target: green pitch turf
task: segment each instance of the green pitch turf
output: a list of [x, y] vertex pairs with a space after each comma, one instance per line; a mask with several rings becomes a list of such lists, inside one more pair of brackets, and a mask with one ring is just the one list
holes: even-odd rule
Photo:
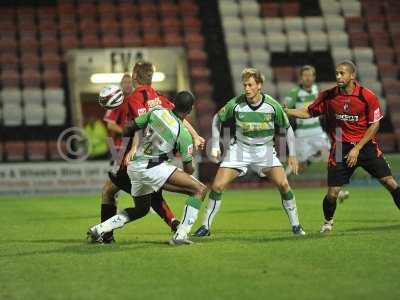
[[[338, 207], [334, 233], [324, 236], [318, 233], [322, 221], [321, 200], [325, 189], [296, 189], [296, 193], [301, 221], [308, 235], [304, 237], [295, 237], [291, 233], [276, 190], [231, 191], [224, 194], [224, 202], [210, 238], [198, 239], [195, 245], [183, 247], [173, 247], [166, 244], [171, 234], [155, 213], [116, 232], [117, 245], [95, 245], [85, 243], [86, 228], [98, 221], [99, 196], [85, 196], [0, 198], [0, 299], [208, 299], [379, 299], [400, 299], [400, 213], [387, 192], [378, 188], [350, 188], [351, 198]], [[177, 215], [181, 216], [184, 197], [168, 194], [166, 196]], [[122, 208], [130, 205], [129, 197], [123, 196], [120, 202]]]

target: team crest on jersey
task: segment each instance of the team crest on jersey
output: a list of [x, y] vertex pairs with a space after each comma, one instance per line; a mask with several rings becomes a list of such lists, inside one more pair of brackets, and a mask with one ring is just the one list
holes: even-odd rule
[[139, 116], [144, 114], [145, 112], [146, 114], [146, 108], [142, 108], [138, 109], [138, 114]]
[[147, 103], [149, 110], [150, 111], [157, 107], [161, 106], [162, 104], [161, 100], [157, 97], [158, 98], [152, 99], [147, 101]]
[[345, 102], [343, 106], [343, 108], [344, 112], [348, 112], [350, 109], [350, 104], [347, 102]]

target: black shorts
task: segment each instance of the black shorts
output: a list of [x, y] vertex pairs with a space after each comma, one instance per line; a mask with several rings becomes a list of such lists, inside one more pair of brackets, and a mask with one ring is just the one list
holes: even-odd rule
[[360, 151], [356, 166], [352, 167], [348, 167], [345, 157], [355, 145], [348, 143], [342, 143], [342, 151], [341, 160], [335, 163], [330, 162], [328, 166], [328, 186], [332, 187], [335, 186], [342, 186], [349, 183], [350, 179], [354, 172], [356, 168], [360, 166], [365, 170], [373, 177], [379, 179], [388, 176], [392, 175], [390, 168], [382, 153], [378, 149], [376, 144], [369, 142]]
[[108, 172], [109, 178], [110, 179], [112, 183], [125, 192], [129, 194], [131, 194], [131, 182], [126, 169], [120, 169], [116, 174], [111, 172]]

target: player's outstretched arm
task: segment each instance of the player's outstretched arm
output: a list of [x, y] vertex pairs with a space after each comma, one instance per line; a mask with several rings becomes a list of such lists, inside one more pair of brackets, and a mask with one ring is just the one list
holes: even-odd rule
[[193, 139], [195, 148], [196, 150], [199, 149], [203, 150], [205, 143], [205, 139], [199, 135], [195, 129], [192, 126], [185, 118], [183, 121], [184, 126], [187, 128]]
[[109, 122], [107, 122], [107, 129], [110, 131], [115, 133], [116, 134], [121, 135], [123, 130], [123, 128], [115, 123]]
[[286, 106], [284, 106], [284, 110], [287, 115], [291, 117], [303, 119], [311, 118], [312, 117], [307, 108], [307, 107], [298, 108], [294, 109], [291, 109]]

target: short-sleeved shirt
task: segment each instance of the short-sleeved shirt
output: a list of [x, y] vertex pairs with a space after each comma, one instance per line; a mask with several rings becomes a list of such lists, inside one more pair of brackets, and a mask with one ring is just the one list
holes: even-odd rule
[[274, 98], [266, 94], [262, 94], [262, 101], [257, 107], [251, 106], [247, 101], [245, 95], [241, 95], [228, 101], [226, 105], [219, 110], [218, 115], [219, 120], [223, 123], [233, 119], [235, 126], [235, 137], [238, 143], [247, 146], [260, 146], [268, 144], [272, 145], [276, 127], [287, 128], [290, 126], [287, 116], [282, 107]]
[[157, 108], [152, 111], [146, 113], [141, 116], [137, 117], [134, 121], [138, 127], [144, 129], [144, 137], [136, 153], [134, 160], [151, 160], [158, 159], [162, 160], [170, 154], [179, 153], [183, 162], [190, 162], [193, 158], [193, 142], [192, 137], [182, 122], [171, 110], [161, 108]]
[[[291, 89], [285, 98], [288, 108], [300, 108], [307, 107], [317, 98], [318, 94], [318, 88], [316, 84], [312, 84], [310, 91], [305, 90], [302, 86], [298, 86]], [[315, 118], [303, 119], [296, 118], [296, 137], [302, 137], [322, 134], [323, 131], [318, 117]]]
[[313, 116], [325, 115], [327, 123], [327, 130], [333, 142], [336, 142], [338, 139], [344, 142], [355, 143], [359, 142], [365, 134], [370, 124], [378, 121], [383, 118], [383, 113], [380, 106], [379, 101], [375, 94], [367, 88], [363, 87], [356, 83], [355, 87], [351, 95], [344, 94], [338, 86], [320, 93], [318, 97], [308, 108], [308, 112]]

